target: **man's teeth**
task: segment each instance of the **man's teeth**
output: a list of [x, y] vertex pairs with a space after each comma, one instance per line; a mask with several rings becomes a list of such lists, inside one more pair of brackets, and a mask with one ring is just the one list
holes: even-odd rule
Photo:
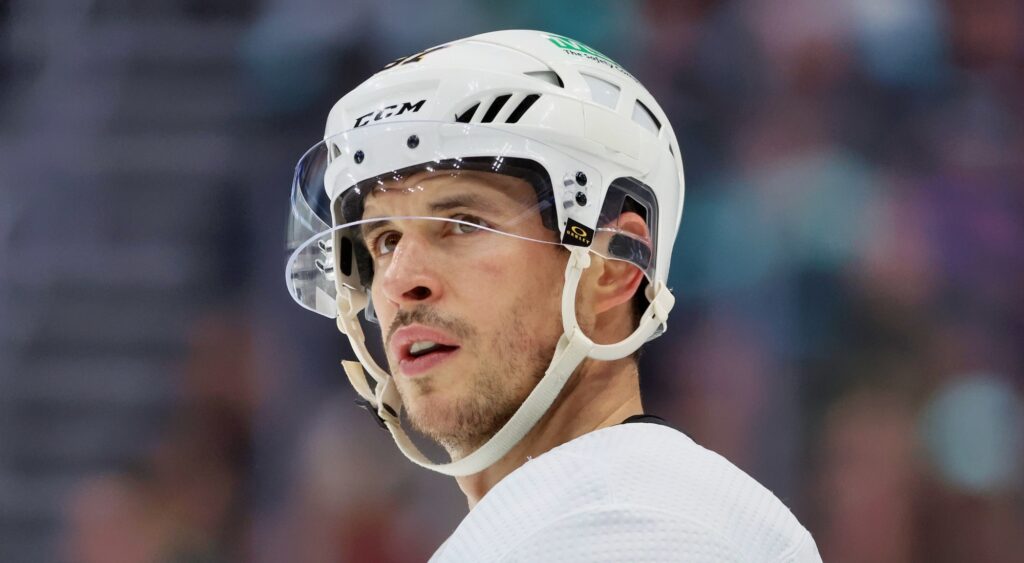
[[438, 346], [438, 344], [434, 342], [430, 341], [420, 341], [412, 344], [410, 350], [410, 354], [415, 356], [426, 352]]

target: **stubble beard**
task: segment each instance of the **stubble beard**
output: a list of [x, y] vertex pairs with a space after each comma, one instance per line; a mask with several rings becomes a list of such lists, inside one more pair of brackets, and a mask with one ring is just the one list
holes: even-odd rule
[[[471, 375], [449, 374], [447, 380], [464, 379], [470, 384], [458, 395], [451, 397], [451, 389], [439, 389], [432, 378], [397, 378], [397, 387], [405, 405], [408, 419], [414, 429], [444, 447], [453, 460], [461, 459], [484, 444], [507, 423], [543, 376], [553, 356], [558, 339], [529, 332], [520, 315], [512, 314], [502, 331], [496, 333], [485, 343], [479, 342], [476, 331], [464, 321], [442, 316], [422, 306], [409, 312], [404, 324], [416, 322], [445, 329], [471, 345], [459, 350], [463, 354], [475, 354], [476, 365]], [[522, 311], [537, 306], [524, 298], [512, 311]], [[397, 317], [395, 326], [401, 326]]]

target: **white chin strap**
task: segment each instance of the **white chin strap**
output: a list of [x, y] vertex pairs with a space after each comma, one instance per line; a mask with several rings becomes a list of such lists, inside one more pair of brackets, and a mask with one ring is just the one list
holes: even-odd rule
[[[343, 367], [357, 393], [375, 410], [378, 417], [390, 432], [399, 448], [408, 459], [419, 466], [454, 477], [476, 474], [494, 464], [520, 442], [552, 405], [570, 376], [584, 359], [613, 360], [625, 357], [632, 353], [664, 326], [675, 299], [662, 281], [648, 287], [647, 296], [651, 302], [635, 331], [622, 341], [609, 345], [596, 344], [584, 334], [576, 322], [575, 297], [582, 272], [590, 266], [590, 252], [585, 248], [573, 246], [566, 269], [561, 308], [564, 332], [560, 338], [551, 362], [544, 375], [510, 420], [482, 446], [465, 457], [449, 463], [437, 464], [430, 461], [414, 444], [401, 426], [400, 415], [402, 403], [392, 377], [372, 359], [365, 346], [365, 338], [356, 315], [367, 305], [367, 294], [342, 287], [338, 295], [339, 313], [337, 323], [340, 331], [347, 335], [359, 361], [342, 361]], [[371, 389], [366, 372], [376, 381], [375, 389]]]

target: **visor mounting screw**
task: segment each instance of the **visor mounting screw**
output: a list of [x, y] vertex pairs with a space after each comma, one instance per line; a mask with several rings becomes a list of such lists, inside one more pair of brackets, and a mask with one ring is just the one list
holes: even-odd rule
[[356, 164], [361, 164], [363, 161], [365, 156], [363, 151], [361, 150], [357, 150], [354, 154], [354, 160]]
[[587, 205], [587, 197], [585, 193], [581, 191], [575, 194], [575, 200], [578, 205], [583, 206]]
[[407, 140], [407, 145], [409, 149], [414, 149], [418, 147], [420, 141], [418, 135], [412, 134], [414, 135], [409, 136]]
[[588, 179], [585, 173], [579, 170], [575, 175], [575, 180], [578, 185], [583, 186], [587, 184]]

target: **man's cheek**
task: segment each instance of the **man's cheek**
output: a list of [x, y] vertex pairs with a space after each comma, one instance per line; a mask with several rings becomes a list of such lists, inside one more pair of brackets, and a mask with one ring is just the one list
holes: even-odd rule
[[494, 283], [501, 280], [507, 280], [506, 284], [515, 280], [509, 269], [509, 263], [490, 260], [478, 261], [469, 267], [476, 273], [473, 277], [479, 279], [480, 282]]

